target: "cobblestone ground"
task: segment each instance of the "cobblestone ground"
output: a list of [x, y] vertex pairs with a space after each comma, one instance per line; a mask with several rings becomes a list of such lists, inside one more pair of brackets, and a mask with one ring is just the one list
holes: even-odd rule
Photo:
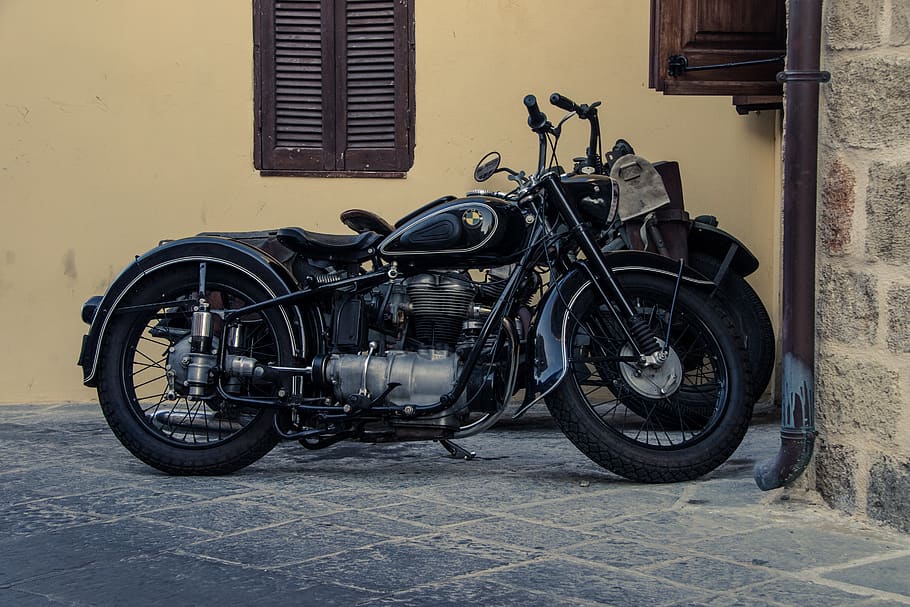
[[0, 606], [98, 605], [250, 605], [254, 604], [335, 605], [468, 605], [767, 606], [910, 606], [910, 537], [838, 516], [801, 494], [761, 493], [752, 479], [752, 465], [775, 454], [779, 441], [775, 418], [759, 416], [738, 452], [723, 466], [698, 482], [651, 486], [626, 482], [585, 459], [541, 412], [461, 442], [479, 455], [473, 461], [453, 460], [435, 443], [377, 445], [343, 444], [315, 453], [292, 444], [284, 445], [253, 466], [225, 478], [180, 478], [164, 476], [131, 457], [116, 441], [95, 405], [0, 406]]

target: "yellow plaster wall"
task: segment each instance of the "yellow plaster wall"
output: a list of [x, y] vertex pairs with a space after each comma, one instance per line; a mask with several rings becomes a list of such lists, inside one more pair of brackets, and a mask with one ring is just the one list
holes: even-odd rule
[[[556, 0], [417, 0], [416, 161], [406, 180], [263, 178], [252, 167], [252, 45], [250, 0], [4, 0], [0, 5], [0, 198], [3, 213], [0, 255], [0, 333], [6, 346], [0, 352], [0, 403], [92, 400], [95, 394], [81, 386], [81, 371], [75, 364], [84, 328], [78, 311], [85, 298], [101, 292], [127, 262], [162, 239], [189, 235], [205, 230], [243, 230], [295, 225], [328, 232], [343, 232], [337, 213], [351, 206], [376, 209], [392, 220], [430, 198], [473, 188], [470, 174], [478, 157], [497, 148], [512, 168], [531, 168], [536, 160], [535, 139], [526, 128], [521, 96], [533, 91], [542, 101], [555, 89], [580, 101], [601, 99], [605, 140], [626, 137], [646, 157], [681, 160], [687, 205], [692, 214], [713, 213], [760, 257], [762, 268], [751, 280], [770, 307], [776, 307], [777, 223], [776, 114], [737, 116], [728, 98], [667, 98], [647, 89], [648, 3], [613, 0], [577, 0], [570, 5]], [[584, 151], [584, 132], [579, 122], [561, 146], [563, 165]], [[552, 117], [560, 112], [541, 104]]]

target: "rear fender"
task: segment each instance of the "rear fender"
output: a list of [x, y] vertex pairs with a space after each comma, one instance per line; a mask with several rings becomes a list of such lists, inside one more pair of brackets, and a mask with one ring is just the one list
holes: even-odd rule
[[[564, 378], [568, 369], [568, 353], [566, 347], [566, 332], [570, 311], [577, 300], [589, 289], [594, 287], [589, 270], [584, 262], [580, 262], [548, 291], [538, 307], [538, 313], [532, 328], [533, 342], [529, 342], [528, 360], [533, 360], [533, 377], [526, 394], [524, 405], [530, 405], [538, 402], [553, 390]], [[657, 254], [640, 251], [618, 251], [604, 255], [607, 265], [617, 277], [633, 273], [654, 275], [675, 281], [679, 271], [679, 264]], [[687, 285], [707, 290], [715, 287], [712, 282], [692, 269], [684, 266], [682, 280]]]
[[[93, 387], [97, 385], [97, 367], [100, 350], [110, 321], [126, 294], [141, 281], [162, 272], [172, 271], [177, 265], [206, 263], [228, 266], [245, 274], [258, 283], [273, 297], [289, 294], [298, 289], [295, 279], [282, 264], [264, 252], [251, 246], [223, 238], [199, 236], [165, 243], [138, 257], [114, 280], [103, 297], [92, 297], [83, 308], [83, 320], [91, 325], [84, 338], [78, 364], [83, 367], [84, 385]], [[319, 337], [319, 315], [312, 313], [302, 318], [300, 308], [284, 306], [281, 310], [293, 343], [295, 357], [305, 355], [313, 345], [308, 341]]]
[[[691, 225], [688, 237], [688, 246], [690, 255], [699, 252], [709, 254], [722, 262], [721, 275], [717, 277], [711, 277], [719, 284], [723, 279], [723, 273], [729, 268], [741, 276], [747, 276], [755, 272], [759, 266], [759, 262], [755, 255], [740, 241], [730, 234], [708, 223], [701, 222], [697, 218]], [[725, 262], [729, 255], [729, 261]]]

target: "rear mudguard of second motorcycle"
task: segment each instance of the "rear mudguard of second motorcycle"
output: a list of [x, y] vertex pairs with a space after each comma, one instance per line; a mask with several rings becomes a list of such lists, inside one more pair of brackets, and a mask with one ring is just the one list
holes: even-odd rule
[[[580, 262], [572, 270], [560, 279], [556, 286], [550, 289], [539, 306], [532, 333], [533, 340], [528, 343], [527, 360], [533, 360], [533, 375], [529, 374], [529, 380], [522, 409], [539, 401], [553, 390], [564, 378], [568, 369], [568, 353], [566, 349], [566, 330], [570, 311], [575, 300], [590, 288], [595, 288], [584, 262]], [[638, 251], [617, 251], [604, 255], [607, 265], [616, 276], [633, 273], [661, 276], [669, 281], [675, 281], [679, 271], [679, 264], [665, 257], [653, 253]], [[688, 267], [684, 267], [682, 280], [685, 284], [711, 290], [715, 286], [710, 280]]]
[[[719, 284], [723, 279], [723, 273], [729, 269], [744, 277], [750, 275], [758, 269], [759, 265], [758, 259], [743, 243], [727, 232], [717, 227], [717, 220], [711, 216], [701, 216], [692, 221], [688, 237], [688, 248], [690, 257], [693, 253], [705, 253], [721, 261], [721, 275], [709, 277]], [[729, 263], [723, 263], [729, 256]]]
[[[97, 365], [100, 351], [108, 325], [125, 295], [144, 280], [154, 275], [170, 271], [182, 264], [192, 264], [197, 266], [201, 263], [227, 266], [246, 275], [259, 284], [274, 298], [297, 290], [296, 281], [282, 264], [263, 251], [242, 243], [224, 238], [205, 236], [199, 236], [166, 242], [135, 259], [112, 283], [103, 297], [92, 298], [83, 309], [83, 320], [91, 325], [83, 340], [82, 349], [78, 364], [83, 367], [84, 385], [92, 387], [97, 385]], [[300, 355], [308, 337], [312, 339], [313, 333], [320, 335], [317, 328], [314, 332], [312, 322], [318, 322], [318, 313], [312, 318], [302, 319], [299, 308], [281, 308], [293, 344], [295, 355]]]

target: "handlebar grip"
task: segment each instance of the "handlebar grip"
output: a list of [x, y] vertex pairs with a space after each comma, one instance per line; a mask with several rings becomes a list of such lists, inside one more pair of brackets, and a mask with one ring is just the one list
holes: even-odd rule
[[525, 95], [524, 102], [529, 114], [528, 123], [529, 127], [533, 130], [537, 130], [542, 128], [547, 124], [547, 116], [542, 112], [538, 106], [536, 98], [533, 94]]
[[575, 111], [579, 108], [572, 100], [558, 93], [553, 93], [550, 97], [550, 103], [555, 106], [567, 111]]

